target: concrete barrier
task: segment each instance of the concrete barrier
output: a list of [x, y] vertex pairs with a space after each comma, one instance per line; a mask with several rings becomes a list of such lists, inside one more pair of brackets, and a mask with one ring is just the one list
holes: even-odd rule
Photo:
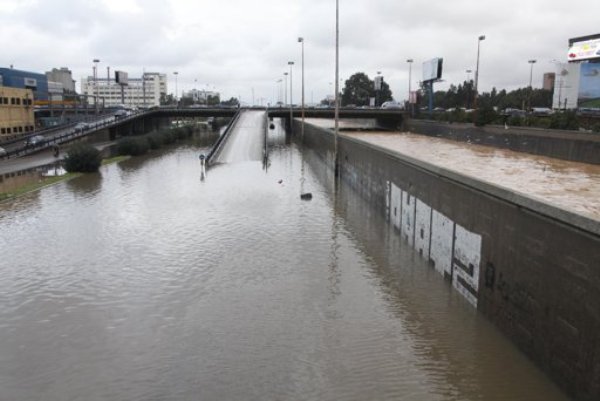
[[522, 127], [491, 126], [477, 127], [471, 124], [450, 123], [410, 119], [405, 122], [405, 129], [414, 133], [491, 146], [509, 149], [516, 151], [585, 163], [600, 164], [600, 134], [575, 131], [557, 130], [547, 130], [538, 128]]
[[[368, 201], [374, 210], [384, 215], [402, 237], [474, 307], [488, 318], [563, 389], [580, 400], [600, 400], [600, 222], [568, 212], [526, 197], [355, 139], [341, 136], [338, 141], [340, 178]], [[332, 169], [334, 139], [333, 132], [310, 125], [305, 126], [304, 146], [313, 149]]]

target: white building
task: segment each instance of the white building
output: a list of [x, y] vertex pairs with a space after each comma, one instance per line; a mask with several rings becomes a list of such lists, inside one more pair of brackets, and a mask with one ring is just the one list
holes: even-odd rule
[[183, 92], [182, 97], [192, 98], [194, 103], [201, 103], [206, 104], [209, 97], [215, 98], [220, 96], [219, 92], [212, 91], [193, 89], [187, 92]]
[[152, 73], [144, 73], [141, 78], [128, 78], [128, 85], [123, 87], [123, 100], [121, 86], [115, 82], [112, 78], [108, 82], [107, 78], [98, 77], [96, 81], [90, 76], [81, 79], [81, 90], [82, 94], [87, 95], [89, 104], [93, 104], [95, 96], [99, 97], [98, 103], [108, 107], [122, 105], [129, 107], [150, 107], [160, 105], [161, 95], [166, 96], [167, 92], [167, 79], [166, 74]]
[[66, 67], [61, 67], [60, 69], [54, 68], [50, 71], [46, 72], [46, 76], [48, 81], [61, 83], [64, 91], [68, 93], [75, 93], [75, 82], [72, 77], [72, 72]]

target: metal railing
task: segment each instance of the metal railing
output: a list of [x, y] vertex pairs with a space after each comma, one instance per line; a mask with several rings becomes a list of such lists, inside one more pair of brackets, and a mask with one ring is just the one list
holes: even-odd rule
[[228, 136], [238, 119], [240, 114], [240, 110], [238, 110], [227, 127], [222, 135], [218, 139], [214, 145], [211, 149], [206, 157], [206, 165], [210, 165], [212, 159], [221, 149], [222, 145], [226, 140]]
[[[147, 113], [147, 111], [139, 111], [123, 117], [106, 116], [104, 120], [93, 122], [87, 122], [85, 126], [80, 129], [74, 127], [77, 123], [65, 134], [47, 138], [38, 145], [25, 146], [21, 148], [8, 151], [3, 155], [0, 158], [4, 159], [8, 159], [12, 157], [19, 157], [39, 152], [51, 148], [51, 147], [72, 141], [88, 135], [102, 129], [119, 125], [125, 122], [133, 120]], [[39, 132], [24, 139], [43, 134]], [[16, 142], [23, 141], [23, 137]]]

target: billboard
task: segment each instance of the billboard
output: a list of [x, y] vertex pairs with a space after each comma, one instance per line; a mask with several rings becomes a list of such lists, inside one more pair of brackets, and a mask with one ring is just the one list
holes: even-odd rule
[[374, 79], [374, 89], [378, 91], [382, 89], [382, 87], [383, 77], [378, 75]]
[[600, 63], [582, 63], [580, 66], [580, 74], [578, 100], [578, 108], [600, 108]]
[[558, 64], [558, 69], [556, 74], [553, 97], [553, 109], [573, 109], [577, 107], [577, 101], [579, 90], [580, 70], [581, 63], [565, 63], [563, 64]]
[[434, 58], [423, 63], [423, 81], [425, 82], [430, 81], [434, 81], [442, 78], [442, 70], [443, 58]]
[[127, 72], [121, 71], [115, 71], [115, 82], [123, 86], [128, 85], [128, 76]]
[[577, 61], [592, 60], [596, 59], [600, 60], [600, 34], [582, 37], [569, 39], [569, 48], [567, 57], [569, 61]]
[[560, 64], [556, 76], [553, 98], [553, 108], [560, 109], [591, 108], [600, 108], [600, 63], [567, 63]]

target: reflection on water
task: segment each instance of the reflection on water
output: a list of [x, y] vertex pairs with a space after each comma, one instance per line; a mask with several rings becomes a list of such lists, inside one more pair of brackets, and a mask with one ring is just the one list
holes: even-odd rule
[[[0, 204], [1, 241], [10, 257], [0, 260], [0, 386], [3, 399], [85, 400], [108, 399], [232, 400], [265, 399], [363, 400], [372, 399], [457, 400], [563, 400], [563, 396], [407, 246], [403, 245], [394, 230], [348, 189], [340, 186], [333, 196], [332, 174], [310, 155], [286, 144], [281, 130], [272, 130], [269, 168], [264, 170], [261, 161], [218, 165], [200, 182], [199, 149], [188, 147], [166, 150], [161, 156], [146, 158], [136, 169], [133, 164], [103, 166], [100, 179], [87, 175], [75, 184], [63, 183], [40, 191], [34, 204], [19, 200]], [[299, 199], [302, 190], [314, 194], [310, 203]]]

